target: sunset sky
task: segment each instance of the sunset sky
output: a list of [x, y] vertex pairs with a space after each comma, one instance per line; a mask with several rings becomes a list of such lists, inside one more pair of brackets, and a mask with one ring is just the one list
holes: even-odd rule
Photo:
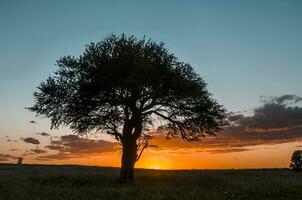
[[98, 42], [111, 33], [119, 34], [123, 33], [165, 42], [167, 48], [182, 61], [190, 63], [208, 84], [208, 89], [213, 95], [233, 116], [231, 120], [236, 126], [224, 130], [215, 137], [209, 137], [193, 143], [185, 142], [178, 138], [166, 139], [165, 132], [157, 132], [154, 127], [154, 137], [151, 143], [158, 146], [145, 151], [136, 167], [160, 169], [211, 169], [288, 167], [291, 155], [295, 149], [302, 149], [302, 47], [302, 0], [246, 0], [214, 1], [210, 0], [192, 1], [120, 1], [116, 0], [106, 1], [89, 0], [85, 1], [68, 0], [64, 1], [55, 0], [49, 1], [32, 0], [24, 1], [18, 0], [0, 2], [0, 162], [9, 163], [16, 163], [16, 158], [20, 156], [24, 157], [24, 163], [63, 164], [73, 164], [107, 166], [120, 166], [121, 146], [110, 136], [100, 133], [92, 133], [79, 137], [66, 127], [51, 131], [49, 119], [38, 118], [25, 108], [33, 105], [33, 93], [38, 85], [57, 69], [56, 60], [65, 55], [79, 56], [89, 42]]

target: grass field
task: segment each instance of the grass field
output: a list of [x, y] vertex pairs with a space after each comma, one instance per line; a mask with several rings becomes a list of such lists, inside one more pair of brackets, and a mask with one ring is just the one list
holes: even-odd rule
[[294, 173], [288, 170], [207, 170], [185, 171], [136, 170], [137, 181], [133, 184], [119, 184], [116, 180], [119, 172], [118, 169], [76, 166], [56, 166], [24, 165], [20, 166], [14, 165], [0, 165], [0, 200], [7, 200], [13, 199], [22, 200], [45, 200], [50, 199], [57, 200], [100, 199], [113, 200], [126, 199], [133, 200], [138, 199], [151, 200], [157, 200], [162, 199], [169, 200], [178, 199], [182, 200], [193, 199], [207, 200], [208, 199], [236, 199], [267, 200], [288, 199], [286, 200], [302, 199], [302, 173]]

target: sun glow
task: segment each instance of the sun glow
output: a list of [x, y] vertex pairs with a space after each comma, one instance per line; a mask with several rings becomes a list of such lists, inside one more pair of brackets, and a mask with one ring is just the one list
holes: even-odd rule
[[153, 169], [157, 170], [161, 169], [161, 166], [156, 164], [152, 166], [150, 166], [150, 169]]
[[160, 170], [167, 169], [171, 169], [172, 167], [170, 161], [167, 157], [158, 156], [154, 156], [148, 157], [147, 156], [139, 162], [136, 166], [139, 168], [153, 169]]

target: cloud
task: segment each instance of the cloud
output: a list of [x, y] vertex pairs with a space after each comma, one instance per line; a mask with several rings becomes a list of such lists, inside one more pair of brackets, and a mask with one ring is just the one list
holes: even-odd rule
[[17, 140], [11, 138], [7, 136], [7, 137], [4, 138], [9, 138], [5, 140], [8, 142], [17, 142]]
[[37, 157], [37, 160], [58, 160], [74, 158], [82, 157], [86, 157], [92, 155], [100, 154], [108, 152], [114, 152], [120, 150], [120, 146], [118, 143], [114, 143], [109, 141], [101, 140], [97, 140], [79, 137], [78, 135], [64, 135], [66, 136], [61, 136], [59, 140], [52, 140], [50, 145], [45, 146], [46, 149], [58, 151], [56, 152], [58, 153], [54, 154], [45, 155]]
[[286, 105], [295, 104], [301, 102], [302, 102], [302, 97], [295, 95], [291, 94], [287, 94], [279, 97], [271, 97], [273, 96], [268, 97], [264, 96], [260, 96], [262, 102], [266, 104], [275, 104]]
[[289, 94], [278, 97], [269, 97], [270, 101], [269, 99], [268, 103], [274, 103], [284, 105], [294, 104], [302, 101], [302, 97], [294, 95], [287, 95]]
[[283, 104], [269, 103], [271, 104], [266, 104], [263, 106], [259, 108], [255, 109], [254, 114], [252, 117], [244, 117], [240, 119], [239, 120], [240, 126], [245, 127], [261, 129], [285, 128], [290, 128], [290, 127], [302, 125], [302, 107], [293, 107], [282, 105]]
[[16, 159], [18, 158], [14, 156], [9, 154], [0, 154], [0, 161], [8, 161], [11, 160]]
[[35, 133], [42, 136], [50, 136], [50, 134], [45, 132], [40, 132], [42, 133]]
[[178, 138], [167, 140], [164, 133], [157, 133], [157, 135], [151, 142], [151, 144], [155, 144], [159, 146], [158, 151], [176, 151], [187, 149], [187, 153], [198, 152], [223, 153], [234, 152], [239, 152], [251, 150], [250, 147], [260, 145], [271, 145], [291, 142], [302, 141], [302, 107], [293, 106], [283, 103], [289, 100], [296, 101], [294, 102], [300, 101], [300, 97], [287, 95], [284, 95], [280, 97], [271, 97], [272, 100], [266, 103], [260, 107], [255, 109], [253, 116], [245, 116], [241, 114], [230, 115], [228, 118], [232, 126], [226, 128], [214, 137], [207, 137], [198, 142], [193, 142], [189, 143]]
[[47, 153], [47, 151], [43, 149], [41, 149], [37, 147], [37, 148], [26, 150], [25, 149], [25, 154], [24, 152], [23, 156], [35, 155]]
[[262, 145], [272, 145], [291, 142], [302, 141], [302, 127], [278, 131], [269, 131], [265, 130], [264, 132], [248, 131], [244, 129], [238, 128], [233, 128], [227, 129], [220, 133], [215, 137], [209, 137], [203, 138], [199, 141], [193, 142], [189, 142], [185, 141], [178, 137], [171, 139], [167, 139], [164, 132], [154, 137], [150, 142], [152, 145], [156, 145], [159, 147], [151, 150], [156, 152], [164, 151], [168, 151], [171, 153], [179, 154], [180, 151], [182, 155], [183, 154], [188, 153], [188, 154], [198, 152], [221, 153], [239, 152], [248, 151], [252, 149], [251, 147]]
[[40, 154], [45, 153], [48, 151], [40, 149], [36, 148], [37, 149], [31, 149], [30, 151], [33, 153]]
[[237, 152], [242, 152], [251, 150], [248, 148], [227, 148], [223, 149], [219, 148], [221, 149], [212, 149], [204, 151], [207, 152], [214, 154], [221, 153], [226, 153]]
[[40, 156], [37, 157], [36, 160], [43, 161], [58, 160], [62, 160], [76, 158], [87, 157], [87, 156], [80, 154], [76, 154], [64, 153], [60, 152], [56, 154], [51, 154]]
[[40, 142], [38, 139], [37, 139], [30, 137], [26, 137], [28, 138], [24, 138], [23, 141], [27, 143], [36, 144], [36, 145], [41, 143]]
[[68, 135], [64, 136], [61, 136], [60, 140], [57, 140], [51, 141], [51, 145], [45, 147], [47, 148], [55, 150], [60, 150], [61, 152], [78, 153], [91, 153], [106, 152], [114, 150], [116, 150], [116, 143], [110, 142], [111, 141], [99, 140], [95, 140], [86, 138], [82, 138], [77, 135]]

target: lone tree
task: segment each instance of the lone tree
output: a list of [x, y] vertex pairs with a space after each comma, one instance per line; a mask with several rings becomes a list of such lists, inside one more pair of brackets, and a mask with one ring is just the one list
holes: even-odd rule
[[30, 109], [40, 115], [51, 119], [51, 128], [57, 128], [61, 125], [68, 126], [78, 134], [82, 134], [94, 130], [112, 135], [122, 144], [122, 152], [120, 180], [134, 180], [134, 166], [143, 151], [148, 145], [148, 130], [154, 121], [159, 120], [165, 124], [165, 128], [173, 135], [180, 135], [184, 140], [195, 141], [200, 137], [213, 134], [223, 126], [224, 110], [211, 96], [206, 88], [206, 84], [200, 76], [194, 72], [193, 68], [189, 64], [181, 62], [165, 48], [163, 44], [144, 39], [138, 39], [133, 36], [118, 36], [111, 34], [99, 43], [92, 43], [87, 46], [83, 54], [78, 57], [66, 56], [61, 58], [57, 61], [58, 69], [52, 76], [38, 86], [38, 91], [34, 93], [35, 103]]
[[302, 163], [302, 152], [301, 150], [298, 150], [294, 151], [294, 152], [291, 158], [290, 168], [294, 169], [293, 170], [298, 172], [301, 171]]

